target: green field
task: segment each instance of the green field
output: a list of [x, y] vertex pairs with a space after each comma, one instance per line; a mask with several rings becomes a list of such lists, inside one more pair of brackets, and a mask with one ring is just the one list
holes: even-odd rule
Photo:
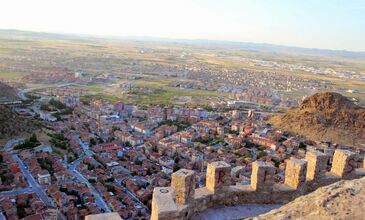
[[173, 97], [179, 96], [202, 97], [214, 97], [218, 96], [225, 97], [229, 95], [226, 93], [221, 93], [214, 91], [201, 90], [191, 89], [182, 89], [168, 86], [169, 80], [147, 81], [141, 80], [137, 80], [132, 82], [139, 87], [150, 88], [158, 88], [163, 91], [153, 94], [137, 94], [135, 98], [125, 98], [119, 95], [114, 92], [109, 92], [101, 86], [90, 86], [80, 87], [90, 91], [97, 92], [97, 94], [86, 95], [82, 97], [82, 101], [88, 101], [93, 100], [100, 99], [111, 102], [121, 101], [125, 102], [129, 102], [135, 104], [172, 104]]
[[13, 80], [20, 79], [26, 74], [21, 73], [17, 73], [5, 72], [0, 72], [0, 79], [7, 80]]

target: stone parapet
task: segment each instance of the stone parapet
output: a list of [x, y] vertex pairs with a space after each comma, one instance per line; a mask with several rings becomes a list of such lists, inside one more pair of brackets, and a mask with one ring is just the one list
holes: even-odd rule
[[208, 164], [206, 176], [206, 186], [195, 189], [195, 172], [190, 170], [183, 169], [176, 172], [172, 175], [172, 187], [155, 187], [153, 194], [151, 220], [185, 220], [189, 219], [196, 213], [201, 212], [211, 207], [228, 206], [253, 203], [260, 204], [282, 204], [287, 203], [302, 195], [313, 191], [319, 187], [328, 185], [345, 178], [350, 179], [365, 176], [365, 168], [355, 169], [355, 158], [356, 154], [349, 151], [340, 150], [336, 150], [333, 158], [333, 162], [331, 172], [326, 172], [328, 156], [320, 152], [308, 152], [305, 160], [291, 158], [287, 164], [284, 184], [274, 184], [273, 177], [275, 173], [275, 167], [269, 163], [258, 161], [253, 162], [252, 166], [251, 185], [230, 185], [231, 166], [225, 162], [221, 161]]
[[177, 204], [181, 204], [183, 205], [188, 203], [192, 200], [193, 200], [195, 189], [195, 172], [191, 170], [184, 169], [180, 169], [180, 170], [172, 174], [172, 178], [171, 187], [175, 190], [176, 196], [176, 202]]
[[293, 158], [291, 158], [287, 163], [285, 173], [285, 184], [290, 187], [297, 189], [301, 186], [303, 186], [306, 181], [307, 166], [307, 162], [305, 160], [301, 160]]
[[256, 161], [252, 163], [252, 164], [251, 185], [254, 190], [259, 191], [271, 191], [273, 187], [274, 183], [275, 167], [271, 164], [266, 162], [260, 161]]
[[153, 192], [152, 205], [151, 220], [165, 219], [172, 218], [177, 214], [178, 208], [176, 203], [175, 202], [175, 191], [170, 187], [156, 187]]
[[224, 186], [226, 186], [230, 185], [231, 167], [229, 164], [223, 161], [216, 161], [218, 162], [213, 162], [208, 164], [207, 168], [206, 181], [206, 186], [209, 191], [213, 192], [221, 190]]
[[346, 178], [353, 175], [355, 171], [356, 167], [355, 160], [356, 153], [346, 150], [344, 150], [336, 149], [333, 158], [331, 172], [332, 173], [342, 178]]
[[326, 170], [327, 164], [329, 157], [328, 155], [318, 151], [310, 151], [308, 152], [307, 153], [305, 159], [307, 162], [307, 171], [306, 178], [307, 180], [311, 180], [318, 179], [324, 177]]

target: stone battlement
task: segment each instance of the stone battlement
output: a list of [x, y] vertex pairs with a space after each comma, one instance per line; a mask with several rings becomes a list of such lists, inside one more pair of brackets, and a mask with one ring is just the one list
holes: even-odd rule
[[251, 185], [230, 185], [231, 166], [223, 161], [211, 162], [207, 167], [205, 187], [195, 189], [195, 171], [182, 169], [172, 174], [172, 178], [171, 187], [155, 187], [153, 194], [151, 219], [156, 220], [189, 219], [196, 213], [201, 212], [208, 208], [227, 205], [228, 206], [253, 203], [260, 204], [282, 204], [287, 203], [295, 198], [313, 191], [319, 187], [331, 184], [342, 179], [353, 179], [365, 176], [365, 159], [363, 163], [363, 168], [356, 168], [355, 158], [356, 154], [350, 151], [337, 149], [333, 157], [332, 166], [330, 172], [326, 172], [327, 163], [330, 157], [322, 152], [307, 152], [305, 159], [301, 159], [291, 158], [287, 163], [285, 173], [285, 180], [283, 184], [274, 184], [275, 167], [270, 163], [260, 161], [256, 161], [252, 163]]

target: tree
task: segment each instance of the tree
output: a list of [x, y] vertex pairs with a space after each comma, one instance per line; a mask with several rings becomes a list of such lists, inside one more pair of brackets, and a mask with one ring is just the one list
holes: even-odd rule
[[177, 155], [174, 159], [174, 161], [176, 164], [179, 163], [180, 159]]
[[88, 182], [91, 183], [96, 183], [95, 179], [88, 179]]
[[127, 147], [131, 147], [132, 146], [128, 140], [125, 144], [126, 146]]
[[90, 138], [90, 145], [92, 146], [96, 145], [96, 142], [94, 138]]
[[302, 142], [300, 142], [299, 147], [301, 149], [306, 149], [307, 146]]
[[31, 142], [35, 143], [39, 142], [35, 133], [33, 133], [29, 140]]
[[57, 108], [58, 109], [65, 109], [67, 106], [61, 102], [52, 98], [49, 102], [49, 104], [50, 104]]
[[258, 154], [257, 159], [261, 159], [260, 158], [267, 155], [266, 151], [260, 151]]
[[18, 207], [17, 210], [17, 215], [21, 218], [22, 218], [26, 217], [26, 213], [23, 207]]
[[180, 168], [181, 167], [177, 164], [174, 164], [173, 167], [173, 172], [175, 172], [179, 170]]
[[151, 170], [148, 168], [147, 171], [146, 175], [147, 173], [147, 177], [148, 176], [152, 174]]
[[24, 143], [19, 145], [14, 148], [16, 149], [23, 149], [34, 148], [40, 145], [40, 142], [39, 142], [35, 133], [33, 133], [31, 137], [28, 139], [24, 141]]

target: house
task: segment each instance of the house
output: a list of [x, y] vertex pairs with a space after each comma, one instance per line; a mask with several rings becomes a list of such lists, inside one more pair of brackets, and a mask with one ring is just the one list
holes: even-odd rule
[[37, 175], [37, 179], [40, 185], [41, 184], [50, 184], [51, 182], [51, 177], [48, 171], [46, 170], [40, 170], [40, 171]]
[[117, 137], [124, 143], [128, 141], [129, 136], [131, 136], [131, 134], [117, 130], [117, 131], [114, 132], [114, 135]]
[[148, 135], [151, 135], [153, 132], [152, 133], [151, 129], [145, 127], [145, 126], [138, 124], [136, 125], [132, 125], [132, 129], [135, 131]]
[[130, 136], [128, 139], [128, 141], [133, 147], [139, 145], [143, 143], [143, 140], [140, 138], [134, 136]]
[[115, 141], [110, 143], [100, 144], [99, 146], [95, 146], [93, 149], [93, 151], [97, 153], [101, 152], [105, 152], [116, 151], [122, 150], [123, 147], [122, 147], [121, 143], [115, 142]]
[[52, 115], [48, 112], [44, 111], [40, 111], [39, 114], [40, 114], [40, 118], [46, 121], [48, 121], [52, 122], [57, 121], [57, 118]]
[[194, 135], [192, 132], [182, 132], [181, 137], [181, 139], [180, 139], [182, 143], [190, 144], [192, 142]]

